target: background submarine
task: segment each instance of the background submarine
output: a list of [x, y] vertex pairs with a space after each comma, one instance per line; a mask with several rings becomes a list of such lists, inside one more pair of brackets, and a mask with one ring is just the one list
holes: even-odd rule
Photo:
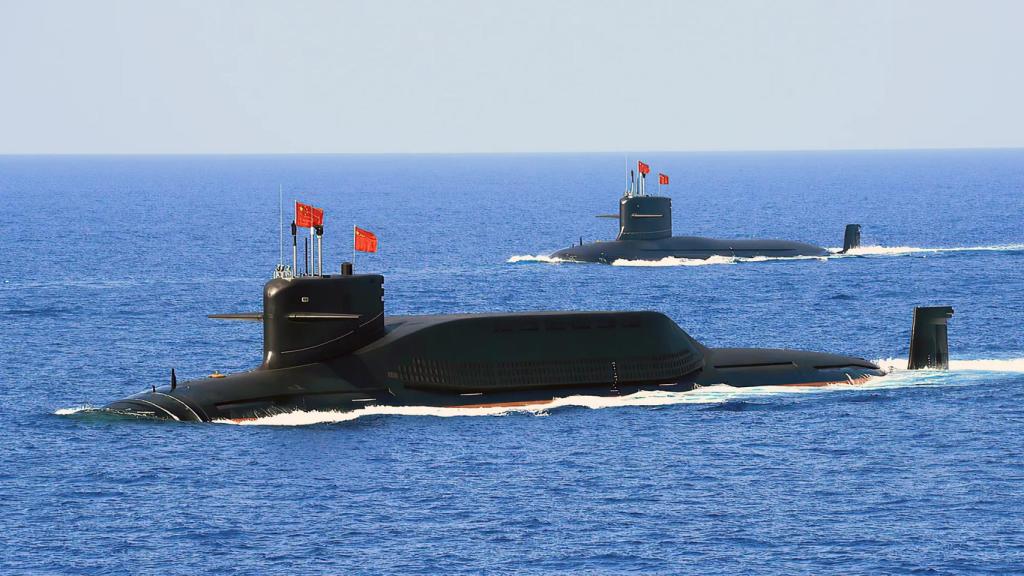
[[[371, 405], [404, 405], [477, 408], [481, 407], [540, 405], [568, 395], [617, 396], [644, 390], [688, 391], [703, 385], [723, 384], [736, 387], [763, 385], [820, 386], [838, 383], [858, 383], [886, 373], [875, 364], [859, 357], [796, 350], [709, 348], [696, 341], [665, 315], [651, 311], [595, 312], [540, 312], [386, 317], [383, 304], [383, 276], [375, 274], [355, 275], [347, 262], [339, 275], [308, 274], [296, 277], [282, 265], [263, 289], [263, 312], [212, 315], [213, 318], [263, 322], [263, 363], [254, 370], [178, 383], [172, 369], [170, 382], [107, 405], [106, 410], [129, 415], [185, 421], [242, 420], [292, 411], [348, 411]], [[953, 311], [950, 307], [915, 309], [909, 368], [948, 367], [946, 323]]]
[[[640, 176], [637, 180], [630, 173], [630, 185], [619, 200], [619, 215], [604, 215], [598, 217], [619, 218], [619, 233], [615, 240], [584, 243], [557, 251], [551, 257], [569, 261], [602, 263], [609, 264], [617, 260], [632, 260], [655, 261], [668, 257], [691, 259], [706, 259], [713, 256], [740, 257], [774, 257], [827, 256], [832, 254], [824, 248], [810, 244], [786, 240], [736, 239], [732, 240], [690, 236], [672, 236], [672, 203], [669, 197], [647, 195], [645, 189], [646, 165], [639, 161]], [[860, 246], [861, 228], [860, 224], [847, 224], [842, 253]]]

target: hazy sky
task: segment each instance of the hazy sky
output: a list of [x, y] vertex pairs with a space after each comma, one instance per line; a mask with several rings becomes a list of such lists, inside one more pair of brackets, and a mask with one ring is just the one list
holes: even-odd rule
[[1024, 1], [644, 1], [278, 1], [86, 1], [0, 0], [0, 153], [209, 152], [378, 152], [795, 149], [1024, 146]]

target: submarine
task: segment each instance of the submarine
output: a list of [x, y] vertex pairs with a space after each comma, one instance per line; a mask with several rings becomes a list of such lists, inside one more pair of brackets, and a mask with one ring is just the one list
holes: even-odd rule
[[[815, 245], [794, 241], [766, 239], [720, 239], [691, 236], [672, 236], [672, 199], [665, 196], [647, 195], [645, 183], [649, 167], [642, 162], [638, 162], [639, 179], [630, 171], [630, 182], [619, 202], [618, 214], [597, 216], [603, 218], [618, 218], [619, 230], [616, 240], [585, 243], [580, 238], [580, 244], [551, 253], [551, 258], [567, 261], [611, 264], [618, 260], [656, 261], [669, 257], [684, 259], [707, 259], [714, 256], [749, 258], [758, 257], [823, 257], [832, 254], [829, 250]], [[842, 254], [860, 246], [862, 227], [858, 224], [847, 224], [845, 230]], [[667, 183], [668, 177], [661, 173], [662, 182]]]
[[[473, 408], [512, 406], [543, 406], [557, 398], [574, 395], [617, 396], [652, 390], [684, 392], [711, 385], [746, 386], [819, 386], [862, 383], [887, 371], [863, 358], [839, 354], [784, 349], [716, 348], [699, 343], [667, 316], [657, 311], [527, 312], [405, 316], [385, 315], [383, 274], [354, 274], [352, 263], [343, 263], [339, 274], [322, 274], [322, 256], [320, 272], [297, 274], [281, 264], [263, 287], [263, 311], [210, 315], [213, 319], [261, 322], [263, 331], [262, 363], [252, 370], [231, 374], [219, 374], [179, 383], [172, 367], [170, 381], [108, 404], [104, 410], [124, 415], [180, 421], [241, 421], [295, 411], [350, 411], [374, 405]], [[954, 313], [951, 307], [928, 307], [915, 309], [908, 368], [948, 368], [947, 320]]]

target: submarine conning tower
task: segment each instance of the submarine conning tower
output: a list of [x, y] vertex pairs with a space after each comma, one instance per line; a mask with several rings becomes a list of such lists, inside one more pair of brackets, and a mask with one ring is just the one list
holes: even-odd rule
[[659, 196], [633, 195], [627, 194], [620, 199], [619, 221], [620, 229], [617, 240], [654, 240], [672, 237], [672, 215], [671, 198]]
[[[264, 333], [263, 362], [259, 369], [268, 370], [286, 368], [328, 360], [351, 353], [384, 336], [383, 276], [376, 274], [354, 275], [352, 262], [342, 263], [340, 275], [324, 275], [322, 246], [323, 226], [323, 209], [296, 202], [296, 220], [291, 223], [292, 247], [292, 267], [283, 264], [284, 230], [282, 218], [280, 258], [272, 279], [265, 284], [263, 294], [263, 311], [257, 312], [210, 314], [210, 318], [226, 320], [262, 321]], [[354, 255], [357, 250], [376, 252], [376, 237], [370, 232], [353, 227]], [[309, 228], [310, 237], [307, 243], [304, 239], [303, 272], [299, 272], [297, 241], [297, 228]], [[360, 246], [360, 234], [372, 241], [372, 245]]]
[[[672, 217], [671, 198], [663, 196], [647, 196], [646, 191], [646, 176], [650, 169], [649, 165], [638, 161], [636, 166], [640, 178], [634, 178], [634, 173], [630, 170], [628, 186], [619, 202], [619, 233], [616, 240], [657, 240], [672, 237]], [[659, 174], [666, 184], [667, 176]]]
[[352, 275], [344, 274], [338, 276], [309, 276], [273, 279], [265, 283], [263, 297], [264, 344], [262, 369], [276, 369], [321, 361], [351, 353], [384, 335], [383, 276], [375, 274]]
[[[263, 294], [263, 311], [257, 314], [215, 315], [210, 317], [229, 319], [262, 320], [264, 333], [263, 360], [261, 369], [278, 369], [324, 361], [351, 353], [384, 335], [383, 276], [375, 274], [353, 275], [353, 263], [342, 263], [340, 275], [323, 275], [322, 237], [324, 230], [324, 209], [295, 201], [295, 219], [291, 222], [292, 248], [292, 264], [290, 268], [283, 263], [284, 229], [282, 217], [280, 259], [273, 278], [265, 284]], [[297, 244], [298, 228], [310, 229], [308, 244], [304, 239], [303, 273], [299, 273]], [[373, 237], [373, 247], [365, 251], [376, 251], [376, 237], [353, 226], [354, 256], [356, 250], [363, 250], [358, 241], [359, 233]]]

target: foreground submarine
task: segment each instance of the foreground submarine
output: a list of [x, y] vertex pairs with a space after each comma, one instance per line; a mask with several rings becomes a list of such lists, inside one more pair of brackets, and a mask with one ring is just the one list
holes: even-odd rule
[[[640, 177], [635, 179], [630, 173], [630, 184], [620, 199], [618, 214], [598, 216], [605, 218], [619, 218], [619, 233], [615, 240], [584, 243], [557, 251], [550, 256], [560, 260], [611, 264], [617, 260], [657, 261], [667, 257], [686, 259], [706, 259], [715, 256], [750, 258], [755, 257], [822, 257], [832, 254], [827, 249], [810, 244], [786, 240], [736, 239], [732, 240], [690, 236], [672, 236], [672, 202], [670, 197], [647, 195], [645, 187], [646, 165], [640, 162]], [[860, 246], [862, 227], [858, 224], [847, 224], [845, 231], [843, 253]]]
[[[282, 268], [263, 288], [263, 312], [211, 315], [215, 318], [263, 323], [263, 362], [251, 371], [178, 383], [172, 369], [170, 382], [109, 404], [105, 409], [121, 414], [185, 421], [245, 420], [293, 411], [349, 411], [372, 405], [405, 405], [468, 408], [539, 405], [570, 395], [619, 396], [645, 390], [689, 391], [702, 386], [721, 384], [737, 387], [765, 385], [810, 386], [861, 382], [886, 373], [879, 366], [860, 357], [797, 350], [709, 348], [696, 341], [665, 315], [654, 311], [591, 312], [539, 312], [386, 317], [383, 302], [383, 275], [353, 274], [351, 264], [345, 264], [340, 275], [294, 275]], [[949, 365], [946, 326], [951, 307], [915, 309], [909, 368], [945, 368]]]

